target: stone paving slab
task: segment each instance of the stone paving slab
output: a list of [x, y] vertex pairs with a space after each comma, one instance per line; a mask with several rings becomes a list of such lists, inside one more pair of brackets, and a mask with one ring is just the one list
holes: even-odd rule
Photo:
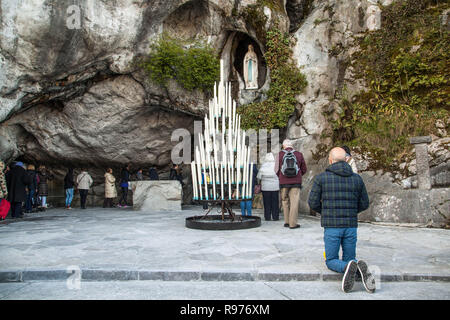
[[[326, 269], [323, 256], [323, 232], [319, 219], [312, 217], [300, 217], [301, 229], [283, 228], [284, 221], [262, 221], [261, 227], [247, 230], [219, 231], [196, 230], [185, 228], [185, 217], [202, 214], [202, 208], [192, 206], [176, 212], [160, 212], [143, 214], [127, 209], [103, 209], [73, 210], [53, 209], [43, 213], [27, 215], [25, 219], [0, 223], [0, 282], [20, 282], [50, 280], [65, 280], [72, 274], [70, 270], [79, 268], [82, 279], [87, 281], [150, 280], [177, 281], [338, 281], [343, 276]], [[392, 227], [362, 223], [358, 230], [357, 258], [366, 260], [381, 281], [450, 281], [450, 231], [439, 229]]]

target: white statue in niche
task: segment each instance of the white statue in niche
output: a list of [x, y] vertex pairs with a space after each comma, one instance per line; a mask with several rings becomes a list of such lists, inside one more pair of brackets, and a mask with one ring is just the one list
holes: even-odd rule
[[255, 52], [254, 53], [253, 45], [250, 44], [248, 47], [248, 50], [244, 58], [244, 77], [245, 85], [246, 89], [257, 89], [258, 87], [258, 65], [257, 56]]

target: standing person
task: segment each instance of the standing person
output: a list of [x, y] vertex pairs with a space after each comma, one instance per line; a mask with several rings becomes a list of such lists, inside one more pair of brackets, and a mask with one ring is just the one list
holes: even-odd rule
[[142, 169], [139, 169], [136, 173], [136, 177], [137, 181], [142, 181], [143, 179], [143, 174]]
[[157, 172], [155, 168], [153, 167], [152, 166], [149, 170], [149, 179], [152, 180], [159, 180], [159, 177]]
[[[363, 261], [355, 259], [356, 255], [357, 230], [358, 222], [357, 217], [359, 212], [366, 210], [369, 206], [369, 198], [362, 178], [353, 172], [350, 166], [345, 160], [346, 154], [343, 148], [333, 148], [329, 155], [329, 167], [322, 173], [315, 177], [308, 201], [310, 208], [315, 211], [321, 213], [321, 225], [324, 229], [324, 236], [326, 264], [330, 270], [344, 274], [342, 282], [342, 290], [347, 293], [353, 288], [356, 272], [359, 271], [363, 283], [367, 291], [371, 293], [375, 292], [375, 280], [368, 270], [367, 264]], [[339, 260], [339, 252], [342, 246], [342, 260]]]
[[180, 166], [177, 164], [173, 164], [173, 167], [170, 169], [169, 180], [178, 180], [182, 186], [184, 186], [183, 177], [182, 175]]
[[86, 209], [86, 203], [88, 192], [93, 183], [93, 179], [92, 178], [85, 169], [81, 169], [81, 173], [77, 176], [76, 182], [80, 195], [80, 199], [81, 209]]
[[27, 174], [29, 175], [30, 179], [30, 183], [27, 187], [27, 197], [25, 207], [25, 213], [31, 213], [34, 205], [35, 194], [37, 193], [38, 185], [37, 178], [37, 174], [35, 170], [35, 166], [31, 164], [30, 163], [27, 167]]
[[5, 165], [3, 161], [1, 159], [0, 161], [0, 201], [7, 198], [8, 192], [6, 180], [4, 171], [5, 169]]
[[65, 199], [65, 208], [69, 210], [71, 210], [71, 204], [73, 199], [74, 193], [74, 179], [73, 168], [70, 167], [65, 177], [64, 178], [64, 186], [66, 198]]
[[[258, 172], [258, 170], [256, 164], [253, 164], [253, 168], [252, 185], [250, 188], [251, 194], [250, 199], [245, 200], [240, 202], [241, 214], [243, 216], [251, 216], [252, 214], [252, 204], [254, 193]], [[249, 169], [247, 170], [250, 170], [251, 166], [249, 163]]]
[[7, 189], [9, 190], [7, 199], [11, 205], [11, 214], [12, 218], [23, 218], [22, 209], [22, 202], [26, 201], [26, 186], [31, 183], [31, 179], [24, 168], [23, 162], [16, 162], [14, 166], [10, 170], [7, 175], [6, 178]]
[[43, 165], [42, 164], [39, 168], [39, 171], [37, 175], [38, 185], [38, 196], [40, 200], [40, 205], [42, 210], [44, 210], [48, 207], [47, 203], [48, 191], [48, 181], [53, 179], [53, 175], [49, 174], [45, 166]]
[[297, 223], [298, 219], [298, 212], [300, 197], [300, 191], [302, 183], [302, 176], [306, 173], [307, 169], [305, 161], [302, 153], [294, 150], [291, 140], [286, 139], [283, 142], [281, 151], [279, 152], [278, 159], [275, 170], [279, 179], [283, 212], [285, 222], [284, 227], [288, 227], [292, 229], [300, 228], [300, 224]]
[[272, 153], [267, 153], [264, 162], [259, 171], [257, 175], [257, 179], [261, 181], [261, 188], [263, 197], [264, 209], [264, 216], [266, 221], [274, 220], [275, 221], [279, 220], [279, 181], [278, 177], [275, 172], [275, 159]]
[[119, 202], [118, 207], [127, 207], [127, 200], [128, 190], [130, 178], [130, 170], [131, 166], [129, 163], [128, 165], [122, 168], [121, 175], [121, 180], [120, 185], [122, 192], [122, 196]]
[[355, 160], [353, 158], [351, 155], [350, 148], [347, 146], [342, 146], [341, 148], [345, 150], [346, 154], [346, 156], [345, 161], [351, 166], [352, 170], [354, 173], [358, 173], [358, 172]]
[[112, 208], [113, 206], [113, 200], [116, 196], [117, 198], [117, 193], [115, 184], [116, 178], [112, 175], [113, 171], [112, 168], [108, 168], [104, 176], [105, 178], [105, 198], [103, 207], [106, 208]]

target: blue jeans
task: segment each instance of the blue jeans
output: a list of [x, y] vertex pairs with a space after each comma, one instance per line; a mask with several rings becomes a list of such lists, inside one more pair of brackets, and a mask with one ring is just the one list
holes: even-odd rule
[[[349, 261], [355, 260], [356, 254], [357, 228], [324, 228], [325, 256], [326, 254], [326, 264], [329, 269], [340, 273], [344, 273], [346, 267]], [[339, 252], [342, 245], [342, 260], [339, 260]]]
[[252, 200], [247, 200], [249, 201], [241, 201], [240, 203], [241, 211], [241, 215], [244, 216], [251, 216], [252, 214]]
[[43, 207], [47, 206], [46, 205], [47, 196], [39, 196], [39, 197], [41, 201], [41, 206]]
[[33, 206], [34, 202], [34, 197], [35, 191], [34, 189], [30, 189], [27, 194], [26, 203], [26, 211], [32, 211]]
[[65, 203], [66, 207], [69, 207], [70, 206], [73, 199], [74, 191], [74, 189], [72, 188], [67, 188], [69, 189], [65, 189], [66, 197]]

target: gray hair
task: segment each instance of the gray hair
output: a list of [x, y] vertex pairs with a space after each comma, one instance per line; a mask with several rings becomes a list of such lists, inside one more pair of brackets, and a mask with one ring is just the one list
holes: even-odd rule
[[285, 139], [282, 144], [282, 147], [285, 148], [293, 148], [293, 145], [291, 140], [287, 139]]

